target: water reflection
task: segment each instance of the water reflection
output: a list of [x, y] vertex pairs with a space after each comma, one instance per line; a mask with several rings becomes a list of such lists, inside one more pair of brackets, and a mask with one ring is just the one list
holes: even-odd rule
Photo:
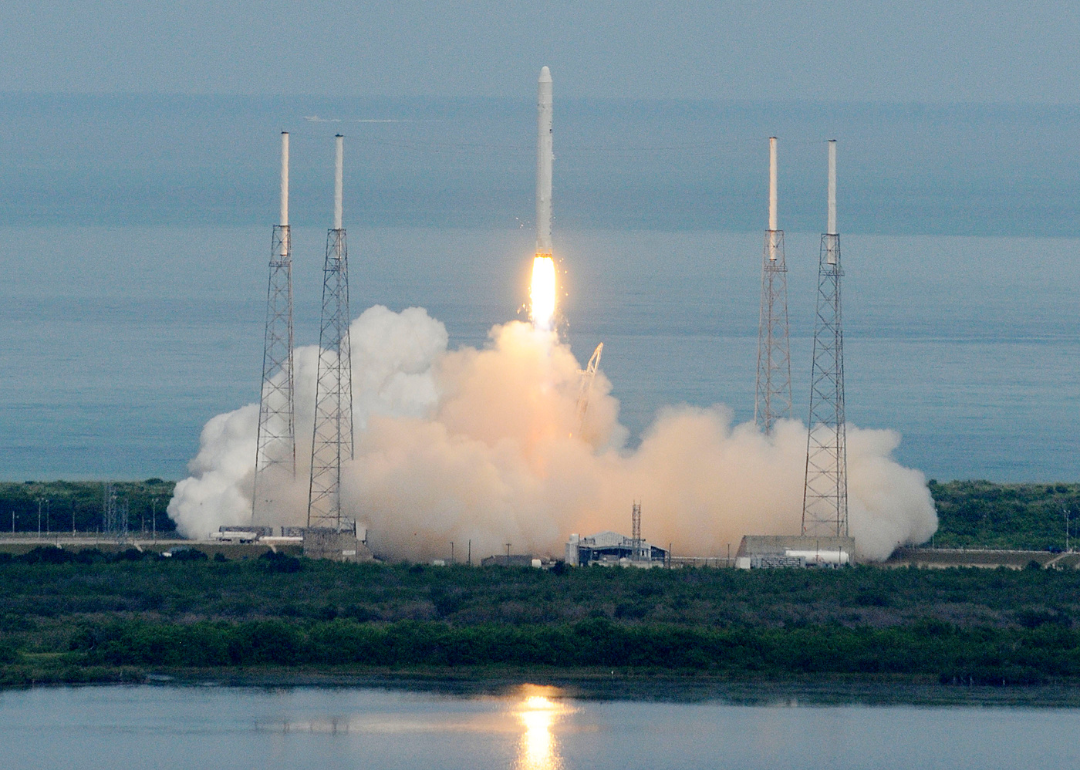
[[[516, 710], [517, 717], [524, 728], [524, 732], [520, 741], [516, 766], [517, 770], [560, 770], [563, 766], [562, 760], [559, 754], [558, 743], [553, 731], [555, 724], [567, 714], [572, 713], [574, 709], [548, 696], [558, 694], [553, 688], [542, 688], [528, 687], [520, 704]], [[536, 692], [542, 689], [547, 693]]]
[[426, 709], [376, 709], [335, 716], [326, 715], [259, 721], [256, 726], [259, 731], [282, 733], [312, 733], [334, 735], [452, 734], [486, 734], [512, 740], [515, 770], [562, 770], [565, 766], [556, 732], [561, 722], [578, 710], [559, 688], [525, 685], [514, 693], [498, 697], [478, 697], [466, 700], [443, 701], [444, 711], [432, 713]]

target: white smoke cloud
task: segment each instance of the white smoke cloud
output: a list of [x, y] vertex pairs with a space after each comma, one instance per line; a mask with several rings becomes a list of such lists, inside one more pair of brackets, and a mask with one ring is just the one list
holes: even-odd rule
[[[618, 423], [618, 404], [602, 371], [596, 375], [584, 429], [577, 427], [578, 363], [567, 346], [519, 321], [492, 328], [487, 347], [448, 350], [446, 328], [417, 307], [397, 313], [376, 305], [352, 323], [356, 451], [343, 476], [343, 508], [369, 529], [369, 540], [375, 552], [398, 560], [446, 557], [451, 540], [461, 549], [471, 540], [474, 557], [503, 552], [510, 542], [514, 551], [559, 555], [570, 532], [628, 531], [632, 501], [642, 500], [644, 537], [684, 555], [721, 555], [745, 534], [792, 534], [800, 529], [807, 428], [797, 421], [783, 421], [768, 439], [751, 424], [734, 425], [728, 408], [669, 407], [661, 411], [636, 450], [626, 449], [627, 430]], [[897, 544], [925, 542], [937, 528], [936, 513], [923, 475], [893, 461], [898, 433], [848, 427], [849, 526], [862, 558], [885, 559]], [[192, 476], [179, 483], [168, 511], [184, 535], [202, 538], [222, 524], [244, 523], [250, 516], [258, 407], [250, 405], [210, 420], [202, 432], [200, 452], [190, 465]], [[279, 524], [302, 524], [305, 519], [317, 348], [310, 346], [296, 350], [298, 480], [280, 490]]]

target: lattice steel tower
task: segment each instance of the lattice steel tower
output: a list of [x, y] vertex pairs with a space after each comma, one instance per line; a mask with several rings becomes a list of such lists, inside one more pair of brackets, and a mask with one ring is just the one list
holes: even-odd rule
[[291, 234], [288, 219], [289, 134], [283, 131], [281, 152], [280, 224], [273, 228], [267, 299], [263, 368], [252, 509], [252, 521], [266, 521], [273, 513], [276, 489], [295, 479], [296, 465], [294, 407], [293, 317]]
[[817, 306], [817, 323], [815, 332], [802, 524], [802, 534], [812, 536], [848, 536], [848, 512], [843, 342], [841, 303], [841, 266], [840, 243], [836, 220], [836, 141], [828, 141], [828, 217], [827, 232], [821, 236]]
[[353, 459], [352, 378], [349, 326], [350, 322], [346, 233], [342, 225], [343, 191], [343, 137], [339, 134], [336, 139], [334, 226], [328, 233], [324, 270], [322, 308], [308, 509], [308, 526], [341, 529], [342, 517], [340, 492], [342, 462]]
[[768, 228], [766, 232], [763, 260], [755, 407], [755, 422], [766, 435], [771, 435], [776, 419], [790, 418], [792, 405], [787, 292], [787, 273], [784, 245], [784, 232], [778, 228], [777, 199], [777, 139], [773, 136], [769, 139], [770, 161]]

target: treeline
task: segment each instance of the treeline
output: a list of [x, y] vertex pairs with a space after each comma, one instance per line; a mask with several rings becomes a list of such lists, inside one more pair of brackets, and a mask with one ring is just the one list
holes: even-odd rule
[[[0, 482], [0, 531], [56, 533], [90, 533], [103, 531], [104, 525], [104, 498], [105, 482], [27, 481], [23, 482]], [[172, 534], [176, 526], [165, 512], [176, 482], [152, 478], [144, 481], [111, 482], [117, 503], [127, 508], [128, 528], [131, 533], [154, 532]]]
[[403, 668], [481, 666], [636, 669], [693, 672], [740, 677], [800, 675], [895, 675], [932, 677], [943, 683], [1026, 684], [1080, 678], [1080, 633], [1057, 624], [1045, 624], [1034, 629], [1008, 630], [986, 627], [963, 629], [938, 620], [882, 629], [821, 626], [786, 629], [715, 629], [657, 625], [622, 625], [602, 617], [571, 624], [520, 627], [495, 625], [459, 628], [440, 622], [403, 622], [379, 626], [339, 619], [302, 626], [277, 620], [242, 623], [151, 624], [134, 620], [81, 626], [70, 638], [68, 658], [83, 665], [189, 667], [204, 668], [269, 665], [284, 666], [318, 665]]
[[1080, 571], [1048, 569], [1002, 570], [955, 569], [941, 570], [854, 568], [842, 570], [731, 570], [727, 569], [627, 570], [438, 567], [415, 564], [343, 564], [270, 554], [246, 561], [217, 561], [192, 548], [175, 552], [171, 559], [133, 549], [112, 554], [45, 547], [20, 556], [0, 555], [0, 631], [73, 626], [89, 615], [120, 613], [154, 622], [209, 621], [243, 622], [273, 618], [302, 622], [349, 618], [360, 622], [445, 621], [459, 627], [490, 624], [553, 625], [602, 616], [621, 623], [718, 627], [795, 627], [800, 625], [895, 626], [933, 617], [965, 627], [982, 625], [1023, 628], [1050, 622], [1068, 625], [1080, 620]]
[[721, 569], [646, 570], [431, 567], [423, 565], [340, 564], [271, 554], [247, 561], [214, 561], [192, 549], [167, 558], [133, 549], [115, 554], [43, 548], [0, 560], [0, 683], [39, 681], [98, 681], [141, 676], [156, 668], [319, 667], [386, 670], [464, 668], [482, 672], [488, 667], [693, 672], [724, 677], [898, 676], [949, 682], [1007, 684], [1080, 679], [1080, 573], [1074, 570], [878, 569], [745, 571]]
[[942, 484], [932, 479], [928, 484], [939, 513], [939, 528], [933, 539], [933, 544], [939, 547], [988, 548], [1054, 550], [1077, 546], [1076, 537], [1080, 530], [1080, 484], [997, 484], [987, 481], [953, 481]]

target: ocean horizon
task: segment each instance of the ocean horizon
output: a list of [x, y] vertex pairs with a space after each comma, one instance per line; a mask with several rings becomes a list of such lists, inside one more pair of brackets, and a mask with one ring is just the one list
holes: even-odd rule
[[[564, 287], [562, 332], [583, 365], [598, 342], [633, 447], [665, 404], [726, 405], [736, 422], [752, 420], [769, 134], [780, 136], [780, 225], [786, 230], [795, 419], [806, 419], [819, 234], [824, 216], [825, 138], [838, 138], [848, 420], [859, 427], [893, 429], [903, 436], [895, 457], [935, 479], [986, 478], [1001, 482], [1078, 480], [1074, 437], [1080, 427], [1076, 293], [1080, 265], [1079, 108], [957, 105], [855, 105], [569, 100], [555, 98], [555, 245]], [[91, 96], [12, 94], [0, 105], [0, 274], [0, 373], [0, 479], [183, 478], [206, 419], [257, 400], [271, 225], [276, 215], [277, 131], [292, 131], [296, 344], [316, 342], [325, 229], [329, 225], [333, 133], [346, 133], [346, 207], [354, 318], [368, 306], [422, 307], [446, 325], [452, 346], [484, 344], [491, 326], [521, 317], [532, 250], [534, 106], [530, 100]]]

